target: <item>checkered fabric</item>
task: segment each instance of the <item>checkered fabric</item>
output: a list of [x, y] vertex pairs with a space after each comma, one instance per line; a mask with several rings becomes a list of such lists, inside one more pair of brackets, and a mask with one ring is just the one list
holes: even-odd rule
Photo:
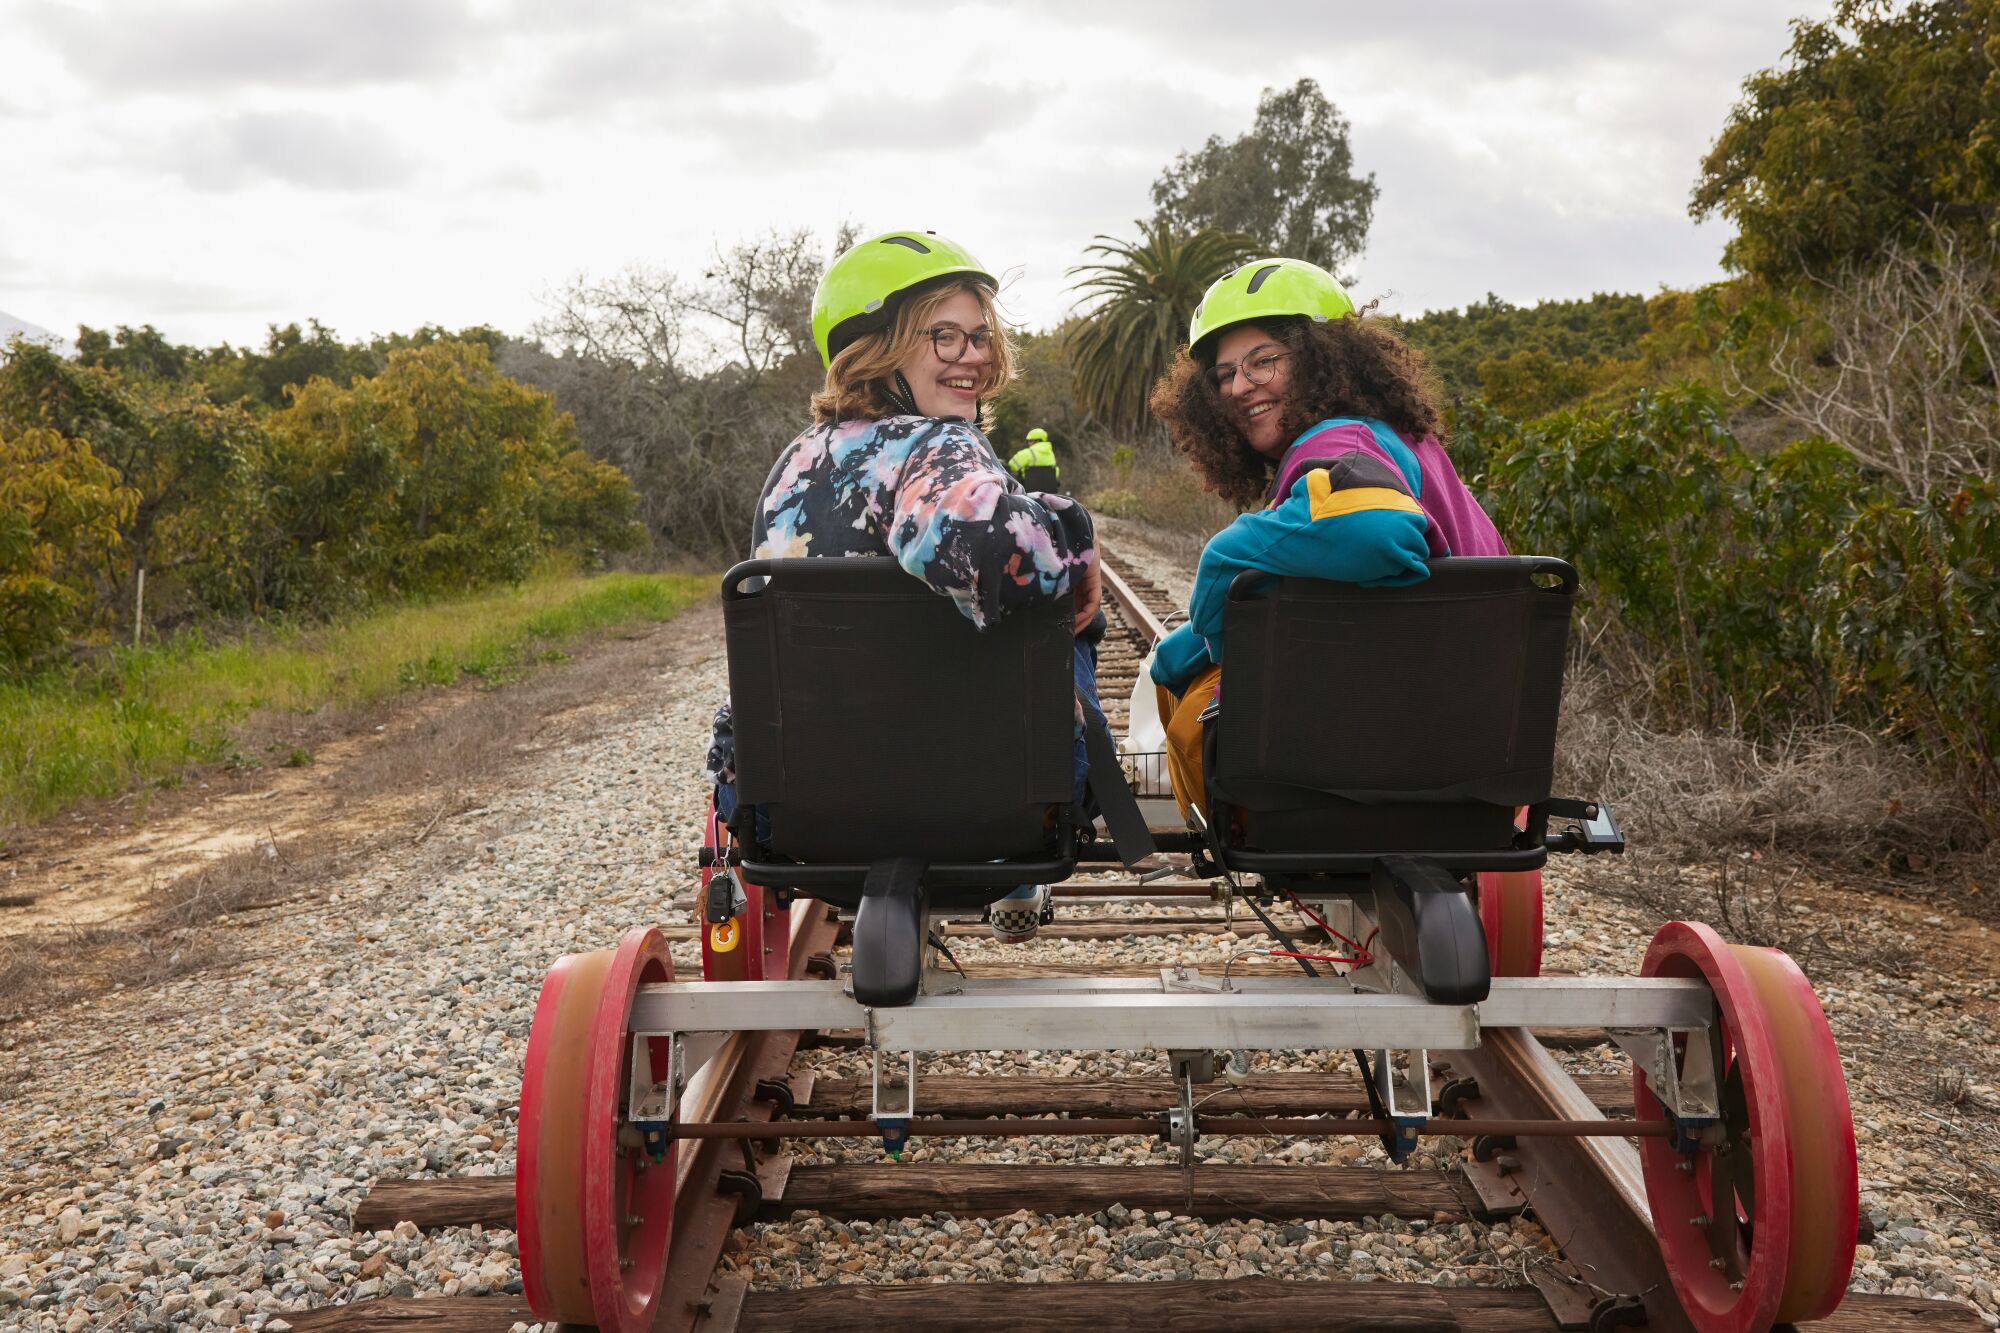
[[1049, 900], [1050, 892], [1047, 886], [1036, 885], [1032, 894], [1008, 897], [992, 903], [989, 909], [990, 917], [996, 939], [1003, 943], [1020, 943], [1032, 938], [1038, 931], [1043, 911]]

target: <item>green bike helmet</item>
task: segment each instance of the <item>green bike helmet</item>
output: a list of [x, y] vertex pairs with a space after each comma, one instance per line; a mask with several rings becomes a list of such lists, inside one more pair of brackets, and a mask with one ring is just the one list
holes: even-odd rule
[[1354, 314], [1356, 306], [1343, 287], [1330, 273], [1316, 265], [1297, 259], [1271, 258], [1245, 263], [1211, 284], [1195, 310], [1189, 327], [1189, 347], [1194, 350], [1229, 326], [1272, 316], [1306, 316], [1319, 323]]
[[812, 305], [812, 335], [825, 364], [856, 338], [888, 326], [898, 298], [946, 277], [963, 276], [997, 291], [997, 281], [967, 250], [933, 231], [889, 231], [858, 244], [835, 260], [817, 286]]
[[1028, 442], [1048, 442], [1049, 437], [1045, 429], [1037, 427], [1029, 431], [1025, 437]]

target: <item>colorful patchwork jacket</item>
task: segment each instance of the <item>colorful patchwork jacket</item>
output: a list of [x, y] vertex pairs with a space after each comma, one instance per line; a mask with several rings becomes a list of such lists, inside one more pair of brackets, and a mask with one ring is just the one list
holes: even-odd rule
[[[1088, 511], [1060, 495], [1029, 495], [1004, 467], [980, 430], [960, 419], [898, 416], [810, 426], [782, 452], [767, 479], [751, 524], [752, 558], [892, 556], [912, 575], [946, 596], [978, 627], [991, 625], [1012, 608], [1056, 598], [1069, 591], [1072, 572], [1098, 558]], [[708, 769], [717, 781], [733, 780], [733, 743], [727, 705], [718, 713]]]
[[1160, 641], [1151, 672], [1154, 681], [1179, 695], [1198, 672], [1223, 660], [1223, 620], [1228, 585], [1242, 570], [1331, 579], [1371, 586], [1409, 584], [1426, 578], [1429, 557], [1506, 554], [1506, 547], [1492, 523], [1461, 481], [1441, 445], [1428, 437], [1412, 448], [1391, 426], [1374, 419], [1338, 418], [1321, 421], [1301, 434], [1283, 456], [1266, 509], [1242, 515], [1209, 542], [1200, 558], [1189, 621]]

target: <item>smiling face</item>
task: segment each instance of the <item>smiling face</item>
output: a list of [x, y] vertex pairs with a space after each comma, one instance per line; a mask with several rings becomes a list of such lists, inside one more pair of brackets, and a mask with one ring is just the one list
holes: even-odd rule
[[932, 337], [922, 337], [898, 366], [909, 383], [918, 413], [925, 416], [973, 419], [980, 392], [987, 387], [992, 359], [992, 348], [976, 346], [964, 334], [992, 334], [980, 302], [972, 292], [960, 287], [949, 294], [928, 314], [926, 329], [956, 329], [959, 333], [957, 361], [945, 361]]
[[1217, 344], [1213, 380], [1229, 414], [1256, 452], [1271, 459], [1281, 456], [1287, 443], [1283, 437], [1282, 422], [1291, 380], [1292, 355], [1289, 348], [1256, 324], [1241, 324], [1222, 331]]

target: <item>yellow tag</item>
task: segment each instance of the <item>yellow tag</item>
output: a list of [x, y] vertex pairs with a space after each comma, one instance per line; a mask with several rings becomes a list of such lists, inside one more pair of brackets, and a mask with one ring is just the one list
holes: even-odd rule
[[737, 947], [741, 936], [740, 922], [736, 917], [711, 926], [709, 940], [712, 951], [719, 953], [731, 952]]

